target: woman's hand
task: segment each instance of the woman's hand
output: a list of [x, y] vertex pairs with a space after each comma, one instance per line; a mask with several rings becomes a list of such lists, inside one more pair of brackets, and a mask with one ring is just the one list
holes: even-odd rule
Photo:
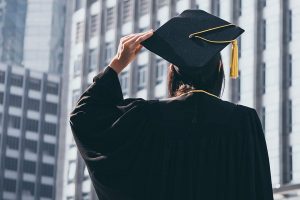
[[153, 30], [152, 30], [142, 33], [132, 34], [122, 37], [120, 40], [117, 53], [109, 64], [109, 66], [113, 69], [118, 73], [120, 73], [128, 64], [134, 60], [137, 54], [141, 49], [143, 47], [140, 43], [148, 38], [153, 35]]

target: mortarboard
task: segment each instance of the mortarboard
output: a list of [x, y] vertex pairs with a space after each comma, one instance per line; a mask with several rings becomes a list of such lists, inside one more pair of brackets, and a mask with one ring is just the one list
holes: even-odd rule
[[238, 78], [238, 48], [237, 39], [244, 31], [243, 29], [220, 18], [201, 10], [193, 10], [189, 9], [184, 11], [180, 14], [172, 18], [156, 30], [151, 37], [141, 43], [145, 47], [149, 50], [175, 65], [179, 68], [183, 68], [183, 70], [193, 72], [205, 67], [210, 60], [230, 43], [232, 44], [230, 75], [231, 78]]

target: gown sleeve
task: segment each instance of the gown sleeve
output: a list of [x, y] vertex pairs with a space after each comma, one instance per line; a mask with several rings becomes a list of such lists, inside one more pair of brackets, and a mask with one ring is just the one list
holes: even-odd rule
[[[126, 164], [130, 164], [129, 159], [130, 155], [124, 156], [126, 146], [130, 146], [138, 132], [144, 125], [147, 120], [147, 101], [140, 98], [133, 98], [123, 99], [120, 83], [116, 72], [108, 66], [101, 72], [93, 78], [93, 82], [82, 94], [70, 115], [69, 121], [74, 138], [78, 148], [82, 156], [90, 168], [98, 167], [103, 173], [107, 170], [112, 171], [124, 170], [126, 168]], [[124, 161], [121, 166], [119, 163]], [[114, 163], [114, 161], [118, 161], [118, 163]]]
[[263, 129], [259, 118], [257, 113], [255, 109], [250, 108], [244, 109], [247, 108], [243, 106], [243, 111], [240, 116], [242, 120], [239, 127], [239, 133], [244, 135], [243, 146], [241, 150], [241, 161], [239, 174], [240, 180], [239, 182], [244, 184], [239, 190], [240, 193], [249, 197], [249, 199], [269, 200], [273, 200], [272, 184], [271, 179], [270, 167], [267, 146], [265, 138]]

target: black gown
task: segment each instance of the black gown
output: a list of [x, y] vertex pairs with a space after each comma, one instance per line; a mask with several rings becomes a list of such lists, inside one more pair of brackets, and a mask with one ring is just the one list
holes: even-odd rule
[[258, 115], [254, 109], [244, 106], [230, 103], [204, 93], [192, 93], [178, 97], [161, 100], [146, 100], [139, 98], [133, 98], [123, 99], [121, 88], [117, 74], [112, 68], [108, 67], [93, 78], [93, 82], [82, 95], [70, 115], [70, 124], [78, 148], [88, 168], [95, 189], [100, 200], [257, 200], [273, 200], [268, 153], [263, 131]]

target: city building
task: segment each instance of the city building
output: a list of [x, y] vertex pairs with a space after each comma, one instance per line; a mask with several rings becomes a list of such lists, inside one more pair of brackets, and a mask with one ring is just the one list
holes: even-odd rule
[[[216, 15], [241, 26], [246, 31], [239, 39], [240, 55], [239, 78], [234, 80], [228, 78], [229, 69], [230, 47], [225, 49], [222, 53], [226, 76], [225, 90], [222, 99], [255, 108], [261, 119], [269, 152], [274, 198], [280, 200], [295, 200], [300, 198], [300, 116], [300, 93], [295, 89], [300, 87], [300, 69], [296, 67], [300, 62], [295, 52], [299, 52], [300, 29], [297, 25], [300, 21], [300, 2], [291, 0], [276, 0], [272, 1], [260, 0], [251, 1], [241, 0], [127, 0], [120, 1], [113, 0], [77, 0], [72, 3], [70, 34], [70, 54], [68, 58], [69, 75], [68, 104], [68, 113], [70, 113], [79, 96], [91, 83], [94, 76], [107, 65], [116, 52], [119, 40], [123, 36], [133, 32], [142, 32], [151, 28], [155, 29], [177, 14], [188, 8], [201, 9]], [[167, 97], [166, 76], [168, 63], [157, 56], [142, 48], [136, 60], [123, 70], [119, 75], [124, 97], [139, 97], [147, 99], [158, 99]], [[87, 171], [75, 145], [69, 125], [66, 132], [64, 196], [63, 200], [96, 199]]]
[[43, 72], [47, 72], [59, 74], [62, 73], [64, 44], [64, 25], [65, 19], [65, 0], [45, 0], [41, 1], [31, 0], [27, 0], [27, 8], [26, 23], [24, 39], [24, 55], [23, 64], [25, 67]]
[[27, 0], [1, 0], [0, 3], [0, 62], [4, 62], [10, 64], [16, 64], [21, 65], [23, 58], [23, 51], [25, 24], [27, 5]]
[[44, 73], [24, 68], [19, 66], [0, 63], [0, 199], [7, 200], [25, 199], [30, 200], [38, 199], [49, 200], [55, 199], [57, 162], [58, 147], [60, 103], [61, 77], [57, 75]]

